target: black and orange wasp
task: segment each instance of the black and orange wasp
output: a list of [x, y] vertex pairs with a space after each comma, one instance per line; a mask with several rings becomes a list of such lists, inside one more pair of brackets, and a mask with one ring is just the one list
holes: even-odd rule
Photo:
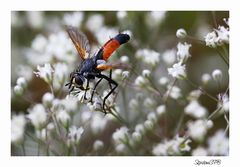
[[[84, 99], [86, 99], [86, 95], [89, 85], [90, 80], [97, 78], [99, 78], [94, 87], [91, 94], [90, 102], [92, 103], [93, 97], [97, 87], [100, 82], [104, 79], [109, 83], [110, 90], [108, 94], [104, 97], [103, 102], [102, 108], [104, 113], [106, 114], [105, 105], [106, 100], [114, 91], [118, 87], [118, 83], [112, 79], [111, 75], [112, 73], [112, 69], [121, 68], [121, 63], [106, 63], [106, 62], [113, 52], [123, 44], [128, 42], [130, 40], [130, 36], [128, 34], [122, 33], [117, 34], [115, 37], [110, 39], [93, 55], [90, 54], [90, 45], [88, 40], [86, 36], [81, 32], [77, 30], [77, 28], [71, 26], [67, 26], [66, 30], [73, 43], [74, 44], [79, 55], [82, 60], [79, 66], [75, 71], [70, 74], [70, 81], [66, 85], [69, 89], [69, 94], [73, 91], [75, 87], [86, 92], [84, 94]], [[110, 70], [109, 77], [100, 73], [105, 70]], [[86, 88], [83, 87], [84, 81], [88, 82]]]

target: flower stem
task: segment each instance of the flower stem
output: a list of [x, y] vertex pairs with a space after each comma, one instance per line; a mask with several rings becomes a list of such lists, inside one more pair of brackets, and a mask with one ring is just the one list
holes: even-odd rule
[[128, 126], [128, 123], [118, 114], [117, 113], [115, 110], [116, 109], [111, 108], [113, 109], [109, 109], [109, 113], [113, 115], [118, 121], [127, 126]]
[[186, 77], [185, 78], [191, 86], [192, 86], [198, 89], [204, 94], [208, 96], [208, 97], [216, 102], [218, 102], [218, 99], [213, 96], [207, 92], [205, 90], [194, 83]]

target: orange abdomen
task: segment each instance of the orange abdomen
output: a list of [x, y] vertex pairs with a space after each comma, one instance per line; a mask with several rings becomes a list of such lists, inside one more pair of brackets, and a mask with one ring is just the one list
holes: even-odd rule
[[106, 60], [108, 59], [117, 48], [119, 48], [120, 44], [116, 39], [112, 39], [106, 43], [103, 47], [103, 59]]

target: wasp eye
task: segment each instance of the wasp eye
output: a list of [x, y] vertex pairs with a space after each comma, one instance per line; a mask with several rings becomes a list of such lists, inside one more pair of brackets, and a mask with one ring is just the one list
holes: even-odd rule
[[84, 80], [85, 80], [83, 76], [79, 75], [75, 75], [74, 77], [75, 79], [75, 83], [78, 85], [83, 85]]

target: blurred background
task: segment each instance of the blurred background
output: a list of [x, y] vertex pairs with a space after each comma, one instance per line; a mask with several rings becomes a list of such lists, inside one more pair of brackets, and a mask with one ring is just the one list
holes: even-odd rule
[[[151, 71], [151, 80], [159, 89], [162, 94], [167, 90], [159, 84], [161, 78], [165, 77], [169, 79], [169, 84], [175, 80], [168, 75], [167, 69], [177, 60], [172, 54], [176, 54], [178, 42], [186, 42], [192, 45], [190, 49], [191, 58], [186, 62], [186, 69], [188, 78], [197, 85], [201, 85], [201, 76], [205, 73], [211, 74], [214, 69], [220, 69], [223, 74], [223, 80], [219, 88], [214, 81], [210, 81], [205, 90], [216, 98], [218, 93], [223, 92], [228, 88], [229, 77], [228, 72], [228, 67], [221, 58], [214, 48], [207, 47], [204, 42], [204, 37], [210, 32], [218, 28], [218, 25], [225, 25], [223, 18], [229, 18], [229, 11], [223, 11], [214, 12], [210, 11], [169, 11], [105, 11], [71, 12], [67, 11], [49, 12], [13, 11], [11, 15], [11, 83], [12, 91], [16, 84], [17, 78], [22, 77], [26, 78], [28, 85], [23, 97], [20, 98], [12, 92], [11, 107], [12, 114], [28, 114], [28, 108], [37, 103], [41, 103], [43, 95], [50, 90], [47, 84], [41, 79], [36, 77], [32, 72], [37, 70], [37, 65], [42, 65], [48, 63], [65, 62], [68, 66], [68, 74], [76, 68], [81, 61], [77, 54], [73, 45], [67, 36], [65, 29], [65, 25], [73, 25], [86, 34], [92, 47], [91, 52], [93, 54], [109, 39], [114, 36], [119, 32], [125, 32], [131, 35], [131, 40], [119, 49], [116, 52], [109, 60], [111, 62], [122, 61], [128, 57], [127, 63], [131, 66], [130, 75], [127, 82], [121, 85], [121, 80], [117, 83], [120, 83], [119, 92], [116, 102], [120, 109], [120, 115], [128, 121], [130, 129], [142, 122], [146, 119], [147, 113], [152, 112], [146, 106], [142, 108], [144, 114], [134, 113], [129, 105], [132, 99], [139, 99], [139, 104], [143, 104], [147, 97], [149, 97], [154, 100], [154, 106], [159, 106], [162, 102], [157, 95], [150, 92], [134, 88], [134, 81], [142, 72], [142, 70], [147, 69]], [[176, 127], [184, 109], [185, 105], [184, 99], [169, 99], [167, 106], [166, 116], [157, 121], [158, 126], [155, 130], [157, 134], [159, 127], [166, 130], [158, 134], [165, 136], [160, 138], [150, 134], [150, 139], [143, 139], [144, 143], [151, 141], [155, 143], [166, 138], [172, 138], [175, 134]], [[141, 49], [146, 49], [154, 51], [159, 54], [160, 61], [155, 65], [152, 66], [145, 62], [139, 61], [137, 54]], [[96, 137], [107, 143], [111, 143], [111, 135], [116, 128], [121, 127], [120, 123], [110, 122], [109, 125], [100, 136]], [[202, 95], [199, 100], [203, 106], [207, 109], [209, 115], [216, 109], [217, 103]], [[207, 133], [210, 137], [217, 129], [226, 128], [226, 123], [223, 117], [219, 117], [214, 123], [214, 127]], [[183, 96], [195, 89], [184, 81], [179, 80], [176, 84], [181, 90]], [[176, 37], [176, 31], [180, 28], [185, 29], [190, 38], [180, 39]], [[112, 153], [110, 150], [114, 149], [110, 146], [99, 155], [119, 155], [118, 153]], [[83, 142], [86, 144], [93, 143], [96, 138], [88, 134]], [[139, 155], [151, 155], [151, 147], [139, 151]], [[68, 93], [67, 89], [63, 87], [61, 92], [57, 98], [64, 99]], [[20, 155], [19, 147], [12, 145], [12, 155]], [[95, 155], [86, 148], [79, 152], [80, 155]], [[182, 123], [181, 127], [178, 132], [184, 135], [187, 126]], [[185, 115], [183, 122], [186, 122], [192, 118]], [[81, 104], [80, 112], [88, 109]], [[193, 142], [191, 146], [194, 148], [199, 144]], [[80, 124], [77, 119], [75, 117], [75, 123]], [[206, 141], [201, 143], [205, 147]], [[120, 155], [128, 155], [128, 154], [120, 153]], [[69, 80], [66, 77], [65, 83]], [[150, 55], [148, 59], [152, 59]], [[192, 155], [188, 153], [184, 155]]]

